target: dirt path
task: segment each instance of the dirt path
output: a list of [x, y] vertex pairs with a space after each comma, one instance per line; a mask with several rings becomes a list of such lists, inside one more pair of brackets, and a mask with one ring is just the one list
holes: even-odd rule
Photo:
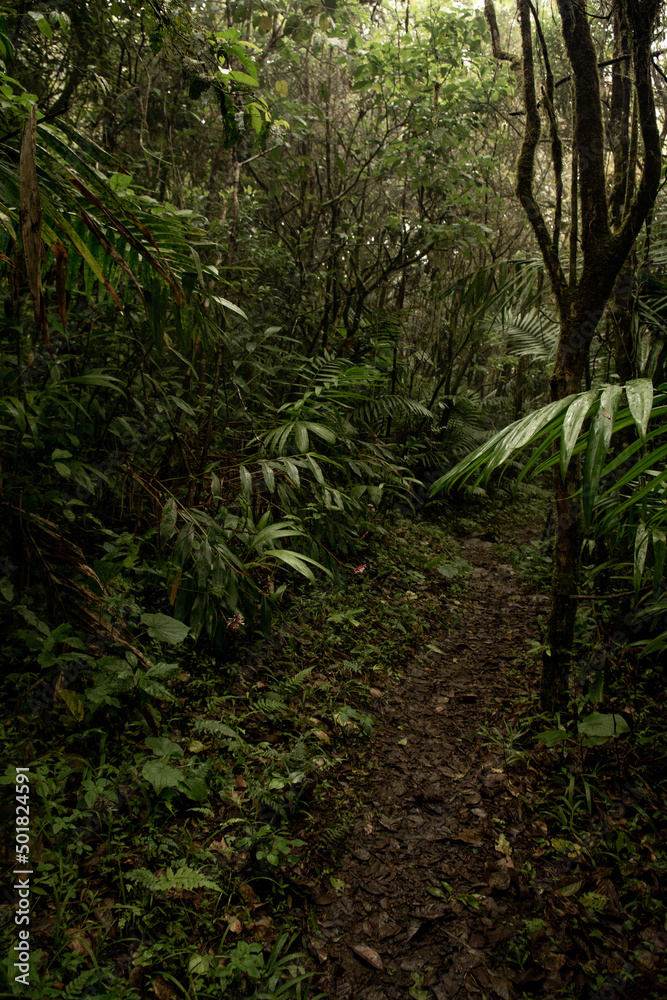
[[461, 553], [475, 568], [454, 627], [431, 635], [406, 668], [404, 687], [394, 689], [381, 711], [364, 813], [356, 824], [335, 876], [314, 895], [319, 928], [309, 943], [324, 964], [319, 986], [337, 1000], [401, 998], [455, 1000], [473, 993], [514, 997], [497, 945], [512, 936], [531, 908], [520, 869], [530, 850], [518, 780], [509, 775], [501, 750], [497, 754], [478, 732], [493, 709], [503, 709], [507, 719], [518, 689], [505, 678], [506, 670], [537, 634], [536, 615], [548, 606], [544, 597], [530, 593], [513, 569], [501, 561], [490, 542], [473, 537], [462, 543]]

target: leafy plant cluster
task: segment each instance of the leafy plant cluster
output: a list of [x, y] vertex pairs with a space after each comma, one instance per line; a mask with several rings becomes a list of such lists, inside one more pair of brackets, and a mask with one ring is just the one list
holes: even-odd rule
[[[479, 11], [299, 4], [137, 5], [95, 3], [3, 8], [0, 17], [0, 431], [0, 522], [6, 542], [0, 569], [5, 748], [20, 751], [34, 772], [40, 827], [35, 859], [49, 913], [35, 958], [43, 995], [130, 994], [143, 986], [204, 996], [306, 996], [308, 965], [291, 933], [293, 903], [307, 918], [304, 849], [312, 836], [334, 850], [351, 825], [341, 773], [370, 736], [386, 677], [399, 674], [408, 650], [444, 609], [430, 596], [433, 578], [456, 595], [471, 569], [447, 530], [410, 526], [393, 508], [409, 513], [442, 487], [463, 483], [463, 508], [441, 508], [463, 535], [483, 505], [490, 532], [504, 505], [468, 477], [496, 471], [533, 447], [518, 480], [581, 464], [588, 567], [580, 596], [577, 694], [592, 714], [547, 730], [544, 753], [575, 745], [592, 754], [613, 745], [627, 721], [613, 693], [628, 662], [655, 695], [665, 646], [664, 365], [664, 211], [658, 201], [643, 252], [649, 276], [634, 283], [633, 375], [623, 388], [613, 380], [614, 328], [608, 316], [592, 338], [586, 392], [531, 413], [543, 399], [558, 332], [555, 308], [513, 202], [515, 84], [486, 52], [486, 25]], [[558, 821], [567, 833], [592, 789], [566, 777]], [[525, 736], [500, 727], [486, 735], [505, 746], [508, 765], [519, 761]]]
[[[664, 570], [667, 521], [664, 500], [665, 487], [664, 446], [665, 386], [654, 388], [651, 380], [635, 380], [621, 386], [613, 384], [558, 401], [503, 429], [433, 485], [433, 492], [476, 475], [476, 483], [489, 478], [493, 471], [507, 464], [514, 453], [531, 446], [531, 457], [523, 463], [518, 482], [556, 467], [556, 474], [564, 477], [570, 462], [581, 462], [582, 480], [580, 499], [586, 533], [585, 549], [595, 557], [603, 544], [609, 553], [608, 560], [594, 559], [585, 578], [590, 592], [583, 595], [584, 601], [597, 595], [603, 605], [619, 587], [621, 596], [634, 597], [634, 608], [625, 611], [622, 626], [613, 640], [601, 649], [597, 644], [589, 656], [600, 677], [600, 661], [620, 650], [642, 650], [646, 656], [664, 652], [666, 639]], [[618, 626], [618, 617], [604, 612], [600, 620]]]
[[[6, 757], [20, 744], [30, 770], [34, 890], [42, 921], [35, 929], [34, 981], [42, 996], [85, 996], [92, 987], [108, 996], [128, 997], [145, 988], [185, 990], [202, 999], [225, 990], [230, 997], [307, 997], [312, 969], [294, 933], [308, 921], [313, 865], [328, 870], [349, 829], [356, 804], [350, 788], [351, 772], [361, 775], [384, 689], [399, 681], [408, 650], [442, 614], [438, 588], [454, 586], [428, 565], [434, 550], [455, 562], [457, 545], [444, 531], [404, 520], [398, 537], [365, 554], [369, 561], [349, 586], [314, 595], [305, 589], [282, 611], [270, 638], [241, 645], [229, 662], [198, 652], [185, 626], [165, 615], [145, 614], [142, 623], [156, 668], [131, 667], [128, 655], [96, 658], [92, 686], [74, 696], [74, 683], [50, 693], [38, 687], [39, 674], [24, 672], [10, 676], [6, 691], [15, 709], [2, 726], [1, 739]], [[35, 635], [34, 653], [67, 679], [77, 639], [63, 631], [56, 637], [25, 608], [23, 641]], [[414, 590], [407, 595], [393, 589], [391, 577], [406, 573]], [[8, 789], [15, 781], [11, 764], [0, 779]], [[153, 651], [168, 649], [174, 662], [159, 662]], [[13, 924], [6, 923], [7, 955], [11, 954]], [[11, 964], [4, 963], [5, 983], [11, 989]], [[158, 721], [160, 735], [148, 735], [152, 720]], [[43, 697], [40, 707], [30, 703], [37, 693]]]
[[[518, 876], [532, 890], [524, 906], [523, 926], [506, 944], [507, 961], [528, 981], [532, 970], [549, 964], [553, 956], [566, 955], [578, 981], [606, 988], [610, 982], [630, 984], [646, 971], [643, 949], [652, 952], [651, 935], [646, 926], [663, 927], [666, 902], [658, 874], [664, 866], [664, 798], [661, 772], [665, 753], [665, 720], [654, 673], [629, 659], [617, 665], [602, 707], [601, 692], [580, 692], [571, 705], [572, 714], [558, 717], [556, 729], [552, 719], [536, 713], [524, 697], [518, 697], [510, 720], [489, 721], [479, 734], [510, 775], [512, 788], [521, 802], [521, 812], [529, 832], [529, 843]], [[609, 962], [608, 943], [612, 934], [630, 957], [622, 966]]]

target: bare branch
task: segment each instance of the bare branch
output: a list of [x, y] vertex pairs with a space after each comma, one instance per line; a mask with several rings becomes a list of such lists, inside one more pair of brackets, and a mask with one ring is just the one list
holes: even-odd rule
[[521, 71], [522, 62], [520, 57], [503, 49], [500, 43], [500, 37], [493, 0], [485, 0], [484, 9], [484, 14], [489, 26], [493, 56], [500, 61], [506, 61], [510, 62], [512, 70], [518, 75]]
[[546, 86], [543, 90], [544, 103], [550, 123], [550, 133], [552, 149], [552, 159], [556, 192], [556, 202], [552, 246], [554, 255], [558, 255], [562, 214], [562, 204], [563, 184], [562, 175], [563, 159], [562, 144], [558, 130], [557, 121], [554, 106], [554, 79], [549, 57], [548, 50], [537, 12], [531, 0], [530, 7], [535, 23], [545, 65]]
[[625, 260], [644, 222], [654, 205], [660, 183], [661, 169], [660, 135], [657, 123], [651, 73], [652, 56], [650, 47], [653, 29], [660, 6], [660, 0], [621, 0], [622, 14], [627, 20], [633, 56], [639, 124], [644, 146], [644, 164], [639, 187], [618, 235], [619, 251]]
[[518, 0], [518, 7], [521, 29], [523, 64], [522, 74], [526, 120], [523, 140], [517, 163], [517, 176], [516, 189], [517, 195], [528, 217], [538, 242], [561, 312], [565, 307], [567, 288], [564, 274], [557, 255], [554, 251], [553, 238], [549, 233], [542, 213], [535, 199], [533, 191], [533, 178], [535, 162], [535, 155], [541, 132], [541, 123], [537, 104], [531, 28], [530, 0]]

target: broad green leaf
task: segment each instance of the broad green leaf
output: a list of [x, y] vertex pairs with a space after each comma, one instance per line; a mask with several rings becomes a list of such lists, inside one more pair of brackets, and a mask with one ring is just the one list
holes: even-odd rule
[[183, 757], [183, 751], [180, 745], [172, 741], [165, 737], [149, 737], [144, 740], [145, 745], [152, 749], [155, 755], [159, 757], [167, 757], [171, 756], [178, 757]]
[[576, 398], [568, 408], [564, 418], [561, 438], [560, 461], [561, 475], [564, 481], [566, 472], [568, 467], [584, 421], [592, 403], [598, 394], [598, 390], [591, 390]]
[[181, 790], [191, 799], [201, 802], [209, 795], [209, 789], [206, 783], [202, 778], [196, 777], [185, 777], [180, 785]]
[[266, 557], [273, 557], [285, 563], [303, 575], [311, 582], [315, 583], [315, 576], [310, 568], [299, 555], [288, 550], [269, 550], [263, 554]]
[[289, 91], [289, 86], [288, 81], [284, 80], [277, 80], [274, 85], [276, 91], [281, 98], [287, 98]]
[[156, 614], [142, 614], [140, 619], [143, 624], [147, 626], [148, 635], [152, 638], [161, 641], [167, 642], [173, 645], [177, 645], [184, 641], [190, 630], [189, 627], [182, 622], [169, 616], [160, 613]]
[[[307, 463], [316, 480], [319, 485], [324, 486], [325, 482], [321, 468], [310, 453], [306, 458]], [[362, 491], [366, 488], [363, 486]]]
[[593, 712], [578, 724], [578, 735], [605, 738], [629, 732], [629, 727], [624, 718], [619, 714]]
[[268, 550], [262, 554], [265, 557], [271, 557], [284, 562], [300, 573], [308, 578], [311, 582], [315, 582], [315, 578], [308, 564], [313, 565], [331, 577], [331, 572], [314, 559], [289, 550]]
[[174, 395], [170, 395], [169, 398], [174, 404], [184, 412], [191, 416], [195, 416], [195, 410], [186, 402], [182, 399]]
[[0, 401], [0, 405], [3, 405], [6, 410], [14, 417], [22, 434], [26, 431], [26, 417], [25, 408], [23, 402], [14, 396], [8, 396]]
[[283, 457], [283, 464], [289, 477], [298, 489], [300, 486], [300, 478], [298, 469], [294, 462]]
[[132, 175], [118, 172], [114, 172], [109, 179], [110, 188], [114, 191], [122, 191], [128, 188], [132, 182]]
[[383, 488], [382, 484], [378, 485], [368, 484], [368, 492], [370, 497], [372, 501], [376, 506], [380, 505], [382, 498], [382, 494]]
[[308, 451], [309, 441], [307, 429], [306, 430], [307, 425], [300, 421], [294, 423], [294, 431], [297, 450], [302, 453]]
[[215, 295], [213, 295], [209, 298], [224, 308], [237, 314], [246, 320], [248, 319], [247, 315], [242, 308], [223, 297]]
[[264, 438], [264, 442], [267, 448], [272, 444], [277, 453], [281, 455], [287, 440], [293, 428], [293, 422], [289, 422], [267, 433]]
[[268, 463], [260, 463], [263, 477], [267, 487], [272, 495], [275, 491], [275, 477], [273, 469]]
[[165, 701], [177, 701], [174, 695], [163, 684], [139, 671], [136, 676], [136, 685], [140, 690], [145, 692], [153, 698]]
[[52, 30], [47, 20], [44, 15], [35, 11], [27, 11], [26, 15], [32, 18], [40, 32], [48, 39], [52, 41], [53, 35]]
[[253, 102], [246, 106], [246, 111], [250, 114], [251, 122], [256, 134], [259, 135], [264, 125], [264, 116], [258, 105], [254, 102]]
[[593, 508], [607, 452], [612, 436], [614, 417], [623, 391], [621, 386], [613, 385], [607, 387], [602, 391], [599, 404], [589, 434], [583, 473], [583, 506], [586, 523], [590, 527]]
[[160, 542], [163, 544], [174, 534], [177, 518], [176, 503], [175, 498], [169, 498], [164, 506], [160, 523]]
[[306, 428], [312, 433], [321, 438], [330, 444], [336, 444], [336, 435], [328, 428], [319, 423], [308, 421], [305, 424]]
[[653, 402], [653, 385], [651, 379], [637, 379], [626, 384], [625, 389], [629, 408], [639, 435], [643, 442], [645, 439]]
[[243, 46], [247, 44], [254, 48], [258, 48], [253, 43], [245, 42], [240, 42], [242, 43], [230, 46], [230, 51], [234, 53], [244, 67], [248, 74], [254, 78], [257, 85], [257, 78], [258, 70], [256, 65], [244, 50]]
[[638, 597], [644, 570], [649, 540], [649, 533], [645, 523], [642, 521], [638, 526], [635, 538], [634, 553], [634, 566], [633, 577], [635, 593]]
[[212, 561], [212, 553], [207, 537], [201, 543], [195, 563], [195, 576], [198, 588], [201, 593], [205, 592], [208, 579], [211, 573]]
[[226, 75], [235, 82], [255, 88], [258, 86], [258, 79], [240, 71], [231, 71]]
[[246, 499], [250, 499], [252, 492], [252, 477], [246, 467], [241, 466], [239, 470], [242, 491]]
[[192, 955], [191, 955], [188, 961], [188, 974], [191, 976], [206, 976], [211, 965], [212, 960], [210, 956], [197, 953]]
[[195, 523], [189, 522], [182, 527], [177, 537], [172, 555], [173, 560], [176, 565], [180, 567], [184, 566], [193, 549], [195, 538]]
[[175, 788], [179, 786], [183, 775], [181, 770], [168, 764], [160, 759], [147, 761], [142, 768], [142, 774], [144, 778], [152, 784], [156, 792], [169, 788]]
[[598, 912], [602, 912], [609, 901], [606, 895], [592, 891], [580, 894], [578, 901], [588, 909]]

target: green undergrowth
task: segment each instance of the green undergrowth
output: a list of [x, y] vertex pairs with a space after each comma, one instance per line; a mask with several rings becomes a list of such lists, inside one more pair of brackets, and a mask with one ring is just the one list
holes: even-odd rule
[[[31, 886], [31, 993], [47, 1000], [58, 997], [231, 997], [310, 997], [310, 961], [298, 930], [309, 923], [313, 880], [327, 874], [355, 816], [356, 794], [373, 741], [375, 712], [423, 634], [447, 625], [449, 597], [461, 588], [470, 569], [451, 530], [461, 530], [461, 511], [441, 509], [437, 522], [377, 515], [370, 527], [362, 560], [344, 567], [343, 584], [291, 591], [278, 602], [271, 634], [232, 629], [223, 654], [212, 654], [168, 616], [143, 615], [140, 624], [149, 633], [143, 648], [112, 645], [95, 654], [72, 629], [51, 630], [27, 609], [20, 641], [35, 657], [7, 676], [2, 689], [7, 713], [0, 734], [5, 762], [3, 828], [6, 868], [14, 862], [14, 794], [29, 795]], [[25, 987], [12, 981], [16, 933], [10, 896], [2, 902], [2, 988], [26, 995]], [[27, 790], [15, 767], [30, 767]], [[77, 657], [85, 659], [87, 669], [77, 674]]]
[[[513, 804], [510, 840], [517, 838], [512, 857], [519, 877], [523, 916], [521, 923], [509, 928], [501, 948], [521, 997], [533, 997], [540, 981], [545, 992], [573, 1000], [584, 995], [623, 997], [638, 989], [649, 995], [664, 995], [667, 985], [663, 956], [667, 935], [667, 895], [664, 890], [667, 865], [667, 809], [665, 771], [667, 760], [667, 713], [664, 696], [664, 671], [643, 637], [645, 629], [633, 585], [633, 565], [618, 559], [600, 572], [594, 547], [584, 551], [573, 651], [570, 699], [567, 711], [556, 717], [538, 713], [539, 670], [544, 646], [534, 641], [524, 669], [511, 668], [507, 675], [519, 694], [512, 708], [495, 711], [479, 734], [485, 744], [497, 754], [508, 775]], [[551, 571], [550, 542], [538, 540], [501, 552], [538, 591], [546, 592]]]
[[545, 991], [573, 1000], [584, 995], [625, 996], [640, 988], [647, 995], [665, 995], [667, 980], [662, 956], [667, 938], [667, 894], [664, 887], [667, 868], [667, 810], [665, 774], [667, 759], [667, 711], [664, 706], [664, 671], [626, 650], [613, 657], [591, 642], [589, 612], [579, 628], [579, 640], [588, 640], [588, 660], [602, 664], [603, 681], [575, 683], [568, 712], [555, 718], [536, 712], [537, 670], [528, 671], [523, 684], [531, 691], [518, 699], [512, 709], [494, 712], [478, 735], [497, 756], [507, 774], [513, 804], [498, 830], [505, 830], [522, 900], [522, 920], [507, 927], [506, 939], [499, 947], [522, 997], [533, 997], [540, 981]]

